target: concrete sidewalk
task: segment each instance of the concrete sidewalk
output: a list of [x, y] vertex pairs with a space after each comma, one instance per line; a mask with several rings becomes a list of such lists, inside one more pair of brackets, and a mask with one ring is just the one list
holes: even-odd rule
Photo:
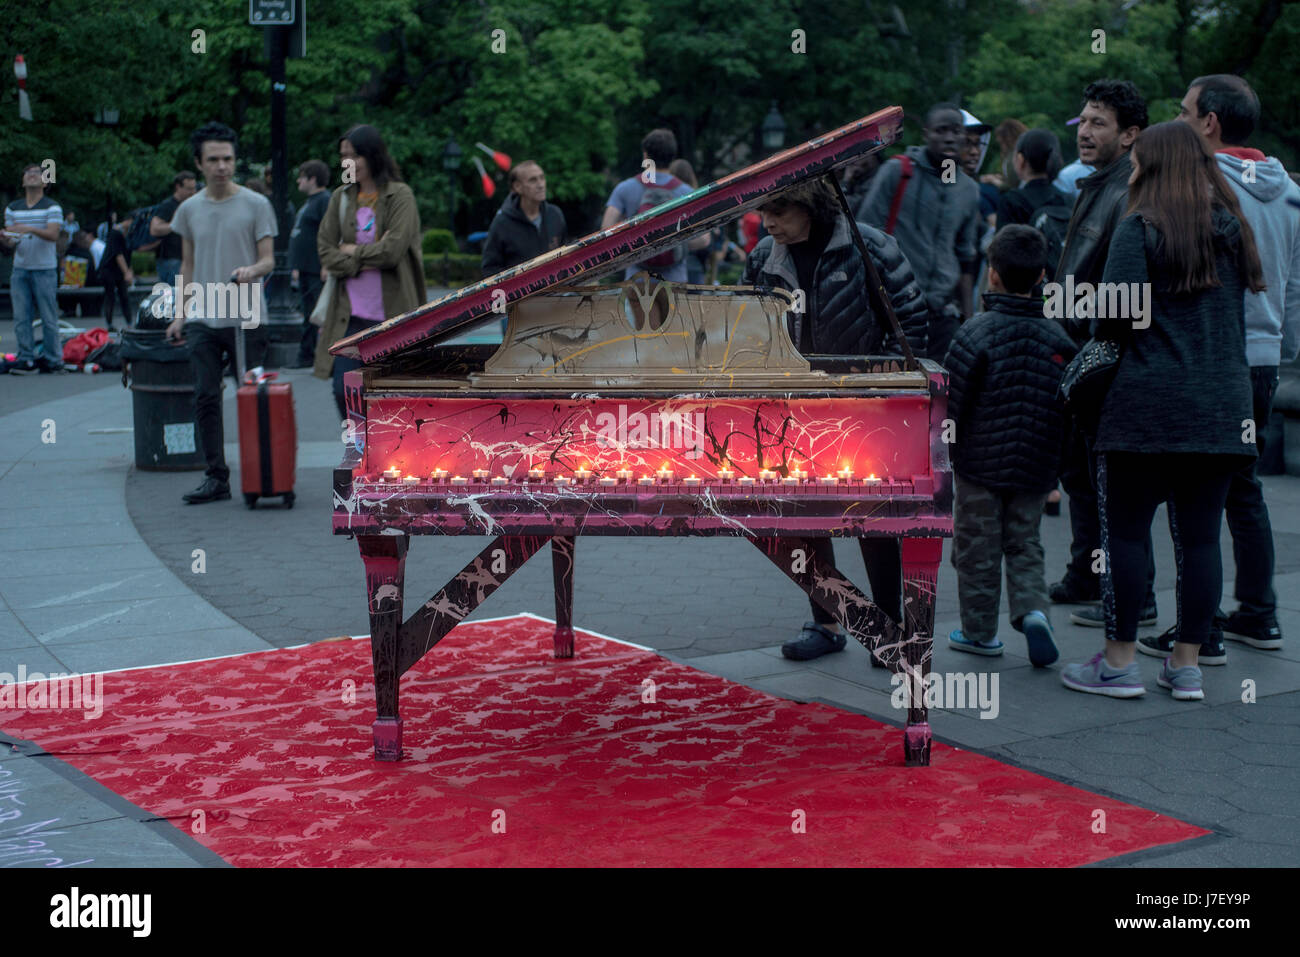
[[[340, 431], [327, 384], [300, 373], [284, 375], [295, 386], [300, 444], [296, 507], [247, 510], [241, 500], [186, 507], [179, 497], [201, 481], [202, 473], [150, 473], [132, 469], [131, 398], [115, 381], [87, 390], [60, 376], [69, 394], [26, 406], [6, 398], [0, 422], [0, 546], [10, 558], [0, 589], [0, 671], [96, 671], [219, 656], [367, 632], [362, 567], [354, 541], [330, 535], [330, 470], [341, 457]], [[1158, 659], [1138, 656], [1149, 689], [1144, 699], [1117, 701], [1069, 692], [1059, 682], [1059, 667], [1031, 669], [1021, 640], [1003, 620], [1007, 655], [995, 660], [950, 651], [945, 635], [958, 625], [955, 576], [946, 560], [940, 574], [934, 672], [997, 677], [997, 705], [935, 708], [930, 715], [936, 735], [949, 742], [1215, 829], [1217, 836], [1171, 850], [1127, 857], [1120, 864], [1150, 866], [1296, 865], [1300, 857], [1300, 478], [1265, 479], [1277, 544], [1279, 615], [1288, 647], [1267, 653], [1229, 642], [1227, 667], [1206, 667], [1206, 702], [1178, 703], [1154, 687]], [[668, 657], [784, 697], [822, 701], [901, 724], [888, 674], [871, 668], [861, 647], [804, 664], [785, 661], [778, 648], [808, 616], [806, 599], [741, 539], [581, 539], [577, 551], [576, 624], [655, 648]], [[48, 821], [50, 853], [68, 861], [138, 865], [215, 863], [214, 858], [172, 825], [152, 819], [50, 757], [36, 758], [23, 748], [3, 754], [0, 782], [22, 780], [23, 823]], [[408, 604], [430, 595], [481, 546], [481, 539], [416, 539], [407, 563]], [[523, 611], [552, 616], [550, 559], [539, 555], [474, 616], [491, 617]], [[1101, 648], [1101, 632], [1068, 624], [1068, 607], [1052, 611], [1064, 662], [1083, 660]], [[1174, 622], [1173, 555], [1162, 515], [1156, 521], [1160, 631]], [[1043, 519], [1049, 577], [1059, 577], [1068, 547], [1068, 519]], [[840, 542], [840, 565], [862, 579], [856, 547]], [[1231, 607], [1232, 549], [1225, 529], [1226, 607]], [[227, 393], [227, 438], [234, 439], [233, 395]], [[1245, 681], [1254, 682], [1256, 703], [1242, 703]], [[21, 390], [29, 380], [9, 380], [0, 390]], [[1084, 820], [1077, 839], [1086, 841], [1091, 821]], [[56, 441], [41, 441], [52, 420]]]

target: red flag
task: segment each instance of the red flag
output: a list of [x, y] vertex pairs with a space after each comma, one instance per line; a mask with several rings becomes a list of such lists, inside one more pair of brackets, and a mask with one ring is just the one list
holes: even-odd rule
[[481, 162], [477, 157], [473, 157], [474, 163], [480, 175], [482, 186], [486, 197], [491, 198], [495, 192], [495, 184], [491, 178], [486, 172]]
[[502, 171], [507, 172], [510, 170], [512, 164], [511, 157], [503, 152], [494, 150], [480, 142], [475, 145], [489, 155]]

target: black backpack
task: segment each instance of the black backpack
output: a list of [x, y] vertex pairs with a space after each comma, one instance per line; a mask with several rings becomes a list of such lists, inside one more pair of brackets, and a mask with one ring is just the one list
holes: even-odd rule
[[1072, 205], [1066, 195], [1054, 189], [1055, 196], [1032, 211], [1029, 221], [1029, 225], [1040, 232], [1047, 241], [1046, 281], [1054, 281], [1056, 269], [1061, 260], [1072, 214]]
[[150, 233], [151, 220], [156, 214], [158, 206], [154, 206], [137, 210], [133, 214], [133, 220], [131, 230], [127, 236], [128, 252], [148, 251], [160, 245], [161, 239], [153, 237]]

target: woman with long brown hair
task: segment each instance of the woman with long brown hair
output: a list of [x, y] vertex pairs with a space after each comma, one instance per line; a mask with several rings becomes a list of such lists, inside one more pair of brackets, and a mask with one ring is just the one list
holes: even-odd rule
[[1178, 633], [1171, 657], [1164, 660], [1156, 683], [1182, 701], [1204, 698], [1198, 651], [1207, 640], [1222, 590], [1220, 530], [1231, 475], [1255, 454], [1251, 378], [1245, 352], [1244, 292], [1263, 290], [1261, 264], [1250, 227], [1242, 217], [1238, 200], [1200, 136], [1187, 123], [1165, 122], [1143, 130], [1132, 149], [1128, 213], [1114, 232], [1097, 303], [1118, 301], [1108, 293], [1127, 289], [1130, 309], [1092, 319], [1093, 337], [1117, 340], [1123, 352], [1102, 406], [1095, 443], [1103, 557], [1102, 592], [1108, 639], [1104, 650], [1085, 664], [1066, 666], [1061, 679], [1071, 689], [1117, 697], [1136, 697], [1145, 691], [1135, 658], [1137, 624], [1144, 596], [1150, 528], [1158, 505], [1166, 502], [1177, 567]]
[[343, 374], [360, 366], [359, 360], [333, 357], [328, 350], [336, 341], [410, 311], [426, 301], [419, 215], [412, 189], [402, 181], [401, 170], [390, 155], [380, 133], [371, 125], [352, 126], [339, 140], [339, 152], [344, 171], [344, 184], [334, 190], [317, 235], [317, 247], [324, 274], [336, 277], [316, 347], [314, 374], [319, 378], [332, 380], [335, 400], [341, 418], [345, 418]]

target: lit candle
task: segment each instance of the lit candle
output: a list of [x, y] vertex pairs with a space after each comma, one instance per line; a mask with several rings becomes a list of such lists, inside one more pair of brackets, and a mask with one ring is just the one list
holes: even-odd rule
[[477, 469], [472, 472], [473, 479], [479, 482], [487, 482], [489, 478], [489, 472], [485, 469]]
[[445, 482], [449, 476], [449, 473], [446, 469], [438, 468], [433, 471], [432, 476], [433, 480], [439, 482]]
[[839, 479], [833, 475], [825, 475], [819, 477], [820, 484], [829, 485], [836, 485]]
[[686, 485], [699, 486], [701, 483], [701, 479], [693, 475], [684, 478], [684, 482]]
[[617, 480], [625, 482], [631, 482], [634, 476], [632, 470], [625, 468], [620, 468], [616, 474]]
[[412, 486], [418, 484], [421, 480], [418, 476], [408, 475], [402, 478], [403, 485]]
[[382, 473], [385, 479], [390, 480], [390, 481], [399, 479], [401, 477], [401, 473], [399, 469], [395, 467], [391, 467]]
[[584, 483], [591, 479], [592, 474], [591, 471], [584, 467], [581, 467], [575, 471], [575, 478], [578, 483]]
[[838, 476], [846, 482], [852, 479], [853, 475], [852, 469], [847, 466], [839, 471]]
[[743, 486], [752, 487], [755, 483], [755, 479], [750, 476], [743, 476], [738, 479], [739, 484]]
[[656, 472], [657, 477], [662, 481], [666, 482], [671, 481], [674, 477], [674, 472], [665, 466]]
[[642, 476], [638, 481], [638, 485], [654, 485], [655, 479], [649, 476]]
[[496, 476], [491, 479], [491, 484], [495, 486], [501, 486], [509, 484], [509, 480], [507, 478], [500, 476]]
[[531, 480], [543, 480], [545, 476], [543, 469], [533, 468], [528, 471], [528, 478]]
[[561, 475], [562, 476], [556, 476], [553, 481], [558, 486], [568, 486], [572, 481], [566, 477]]
[[735, 476], [735, 471], [728, 468], [721, 468], [718, 472], [718, 476], [723, 482], [734, 480]]
[[795, 474], [791, 474], [783, 478], [782, 483], [786, 485], [794, 485], [799, 484], [800, 480]]
[[868, 483], [880, 483], [882, 480], [873, 473], [862, 480]]
[[778, 477], [775, 471], [767, 469], [762, 469], [759, 473], [759, 480], [766, 482], [774, 482]]
[[467, 485], [470, 482], [467, 478], [459, 476], [455, 476], [451, 478], [451, 484], [461, 486]]
[[598, 483], [602, 486], [614, 486], [618, 483], [618, 479], [611, 477], [601, 477]]
[[808, 479], [808, 471], [795, 468], [791, 470], [790, 475], [798, 481], [802, 481]]

